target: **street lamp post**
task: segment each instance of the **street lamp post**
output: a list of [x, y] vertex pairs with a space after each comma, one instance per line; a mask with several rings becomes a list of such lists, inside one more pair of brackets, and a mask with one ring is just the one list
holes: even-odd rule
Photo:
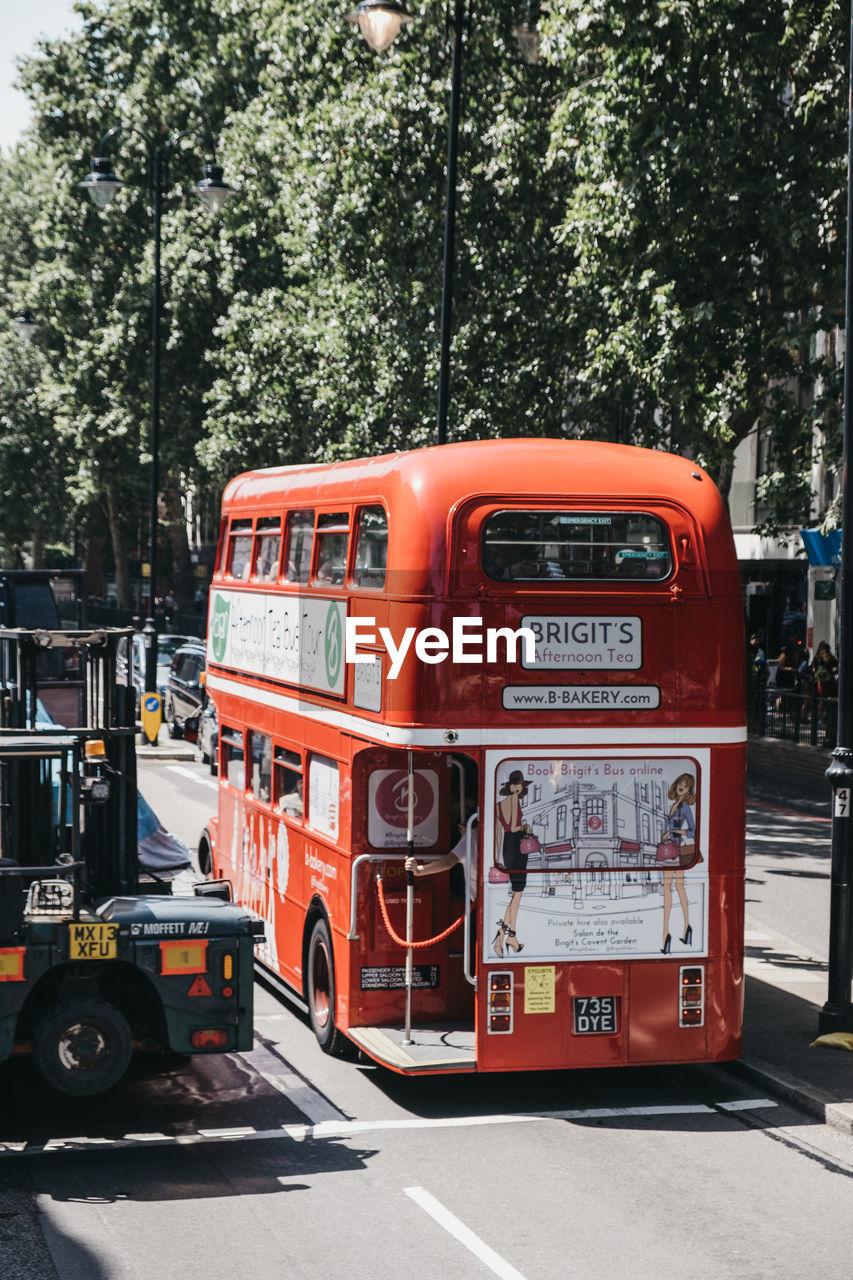
[[[466, 0], [453, 0], [453, 17], [448, 16], [448, 25], [453, 37], [453, 47], [448, 132], [447, 177], [444, 239], [436, 438], [439, 445], [447, 443], [450, 382], [450, 355], [454, 282], [458, 143], [461, 109], [463, 42], [466, 23]], [[414, 21], [395, 0], [360, 0], [355, 10], [346, 16], [346, 21], [358, 26], [372, 50], [379, 53], [390, 47], [404, 24]], [[523, 57], [532, 64], [538, 60], [539, 39], [535, 24], [539, 6], [533, 3], [530, 8], [530, 20], [515, 28], [514, 33]]]
[[[446, 443], [450, 376], [450, 352], [454, 277], [458, 141], [461, 98], [463, 39], [466, 11], [466, 0], [454, 0], [454, 13], [450, 24], [453, 36], [453, 51], [448, 136], [447, 177], [442, 283], [442, 292], [436, 439], [439, 445]], [[345, 18], [359, 27], [374, 52], [381, 52], [390, 45], [399, 33], [402, 24], [414, 20], [391, 0], [361, 0], [356, 9]]]
[[[833, 751], [833, 762], [827, 772], [833, 793], [831, 859], [829, 956], [827, 1000], [819, 1014], [819, 1030], [853, 1032], [853, 1004], [851, 1000], [851, 976], [853, 972], [853, 822], [850, 811], [853, 798], [853, 707], [853, 618], [850, 595], [853, 584], [853, 484], [849, 473], [853, 457], [853, 316], [853, 97], [848, 98], [848, 152], [845, 307], [845, 344], [843, 400], [842, 520], [839, 584], [839, 672], [837, 744]], [[853, 7], [849, 21], [851, 38], [848, 91], [853, 96]]]
[[[163, 146], [152, 146], [147, 138], [133, 127], [119, 124], [107, 131], [101, 140], [89, 174], [77, 185], [87, 193], [98, 208], [106, 208], [125, 185], [112, 171], [110, 160], [104, 153], [107, 144], [119, 133], [132, 132], [142, 138], [148, 152], [151, 169], [152, 221], [154, 252], [152, 292], [151, 361], [151, 411], [150, 444], [151, 460], [150, 497], [149, 613], [143, 631], [145, 638], [145, 692], [156, 692], [157, 641], [156, 606], [159, 479], [160, 391], [160, 326], [162, 303], [161, 272], [161, 224], [163, 195], [167, 188], [168, 158], [173, 147], [183, 138], [193, 136], [190, 130], [175, 132]], [[223, 181], [223, 170], [213, 161], [204, 163], [202, 179], [195, 185], [194, 191], [211, 212], [217, 212], [225, 201], [236, 192]]]

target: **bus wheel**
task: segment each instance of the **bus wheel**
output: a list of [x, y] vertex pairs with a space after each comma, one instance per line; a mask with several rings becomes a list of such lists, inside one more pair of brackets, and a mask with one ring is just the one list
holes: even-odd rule
[[203, 834], [200, 840], [198, 850], [198, 861], [199, 871], [203, 876], [210, 877], [212, 872], [212, 857], [210, 844], [206, 834]]
[[36, 1027], [33, 1039], [34, 1066], [47, 1084], [62, 1093], [79, 1097], [92, 1096], [109, 1089], [124, 1076], [133, 1053], [131, 1030], [123, 1014], [113, 1005], [97, 999], [70, 1000], [42, 1016]]
[[331, 938], [328, 925], [323, 917], [315, 922], [309, 941], [307, 964], [307, 995], [311, 1025], [321, 1048], [329, 1054], [340, 1054], [345, 1041], [334, 1025], [335, 989], [334, 962]]

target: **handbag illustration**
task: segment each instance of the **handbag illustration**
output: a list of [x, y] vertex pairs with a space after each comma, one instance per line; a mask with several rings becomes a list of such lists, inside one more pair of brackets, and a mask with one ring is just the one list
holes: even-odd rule
[[671, 865], [675, 866], [680, 865], [680, 851], [678, 846], [674, 843], [670, 841], [662, 841], [657, 847], [655, 858], [656, 864], [663, 865]]
[[488, 880], [490, 884], [502, 884], [508, 882], [508, 873], [497, 866], [493, 865], [489, 871]]
[[523, 855], [528, 855], [541, 852], [541, 846], [539, 838], [532, 834], [528, 834], [523, 836], [520, 843], [520, 850]]
[[679, 860], [681, 867], [688, 867], [696, 863], [704, 862], [703, 854], [697, 852], [695, 843], [682, 843], [678, 850], [679, 856]]

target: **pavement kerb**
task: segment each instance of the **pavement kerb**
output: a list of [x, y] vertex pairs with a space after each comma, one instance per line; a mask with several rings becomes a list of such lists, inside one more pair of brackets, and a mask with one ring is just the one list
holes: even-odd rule
[[197, 759], [197, 753], [194, 747], [188, 744], [170, 740], [166, 743], [159, 743], [155, 746], [145, 745], [138, 745], [136, 751], [137, 758], [148, 760], [170, 760], [193, 761]]
[[727, 1064], [727, 1070], [763, 1087], [775, 1096], [792, 1103], [825, 1124], [853, 1136], [853, 1103], [835, 1102], [821, 1091], [776, 1067], [752, 1056]]

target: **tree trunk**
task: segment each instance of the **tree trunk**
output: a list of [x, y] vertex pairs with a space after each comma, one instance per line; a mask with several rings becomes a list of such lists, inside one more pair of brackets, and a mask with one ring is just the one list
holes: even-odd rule
[[118, 608], [131, 609], [131, 598], [128, 547], [124, 529], [119, 491], [116, 481], [108, 481], [106, 487], [107, 517], [113, 553], [114, 562], [116, 597]]
[[32, 569], [42, 569], [44, 566], [44, 535], [42, 522], [39, 518], [35, 520], [32, 532]]
[[192, 606], [194, 586], [185, 514], [180, 489], [172, 474], [166, 474], [163, 483], [163, 498], [165, 509], [164, 526], [170, 549], [171, 579], [163, 586], [173, 594], [179, 611], [188, 612]]

